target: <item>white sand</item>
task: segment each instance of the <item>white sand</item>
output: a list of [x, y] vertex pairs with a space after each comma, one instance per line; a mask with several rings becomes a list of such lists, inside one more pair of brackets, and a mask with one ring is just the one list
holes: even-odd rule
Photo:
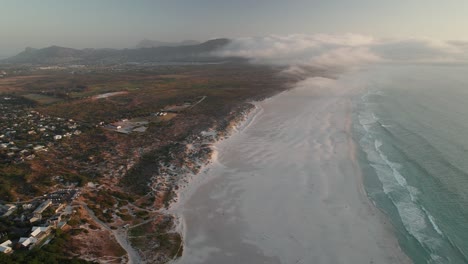
[[181, 193], [181, 201], [173, 207], [181, 218], [185, 241], [184, 255], [175, 263], [329, 263], [333, 264], [394, 263], [405, 263], [409, 261], [399, 248], [391, 227], [368, 200], [362, 185], [361, 173], [355, 158], [354, 144], [351, 139], [351, 96], [357, 92], [334, 81], [325, 79], [312, 79], [303, 83], [297, 88], [267, 100], [258, 105], [262, 110], [251, 124], [228, 139], [217, 144], [218, 154], [217, 161], [198, 177], [193, 185]]

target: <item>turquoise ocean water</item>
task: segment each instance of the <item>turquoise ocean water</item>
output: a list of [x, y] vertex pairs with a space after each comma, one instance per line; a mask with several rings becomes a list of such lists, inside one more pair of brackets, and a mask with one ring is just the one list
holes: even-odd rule
[[468, 66], [463, 66], [394, 65], [377, 67], [359, 75], [366, 87], [364, 94], [356, 99], [356, 111], [354, 117], [354, 134], [360, 150], [360, 159], [364, 174], [364, 181], [369, 197], [391, 220], [395, 228], [402, 249], [417, 263], [468, 263]]

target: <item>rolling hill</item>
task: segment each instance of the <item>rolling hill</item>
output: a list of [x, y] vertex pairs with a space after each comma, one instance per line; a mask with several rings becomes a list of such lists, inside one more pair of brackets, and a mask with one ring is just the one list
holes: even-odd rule
[[218, 61], [221, 59], [210, 54], [230, 43], [230, 39], [214, 39], [199, 44], [176, 46], [164, 46], [144, 48], [126, 49], [77, 49], [55, 46], [39, 49], [27, 48], [22, 52], [12, 57], [2, 60], [1, 63], [20, 64], [37, 64], [41, 65], [62, 64], [91, 64], [102, 63], [107, 64], [133, 62], [137, 63], [154, 62], [207, 62]]

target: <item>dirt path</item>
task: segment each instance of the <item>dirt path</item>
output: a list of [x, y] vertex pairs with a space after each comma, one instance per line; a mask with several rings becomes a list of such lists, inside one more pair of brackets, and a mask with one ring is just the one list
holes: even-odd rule
[[106, 224], [97, 218], [92, 210], [84, 203], [79, 203], [87, 212], [93, 220], [103, 228], [111, 232], [119, 244], [126, 252], [128, 256], [128, 264], [136, 264], [143, 263], [142, 258], [141, 260], [140, 256], [136, 250], [132, 247], [127, 239], [127, 234], [123, 231], [117, 230], [113, 230]]

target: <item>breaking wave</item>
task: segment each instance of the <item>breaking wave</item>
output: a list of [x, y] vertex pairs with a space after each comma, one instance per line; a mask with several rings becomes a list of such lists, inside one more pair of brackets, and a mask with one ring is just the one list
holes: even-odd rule
[[[362, 150], [367, 157], [367, 160], [377, 176], [381, 184], [383, 192], [395, 207], [398, 213], [397, 219], [391, 219], [402, 223], [408, 236], [414, 237], [427, 254], [427, 261], [431, 263], [447, 263], [447, 259], [437, 253], [444, 242], [444, 234], [437, 224], [435, 219], [428, 211], [428, 210], [418, 203], [419, 189], [415, 186], [409, 185], [407, 180], [402, 172], [404, 168], [402, 164], [392, 161], [386, 152], [387, 144], [390, 153], [396, 150], [391, 145], [391, 140], [392, 136], [386, 134], [388, 125], [382, 125], [376, 114], [370, 110], [369, 103], [369, 99], [373, 96], [383, 96], [381, 92], [376, 93], [368, 93], [361, 97], [361, 101], [360, 110], [357, 115], [357, 119], [361, 129], [359, 144]], [[373, 194], [369, 192], [372, 200]], [[395, 217], [390, 214], [390, 218]]]

